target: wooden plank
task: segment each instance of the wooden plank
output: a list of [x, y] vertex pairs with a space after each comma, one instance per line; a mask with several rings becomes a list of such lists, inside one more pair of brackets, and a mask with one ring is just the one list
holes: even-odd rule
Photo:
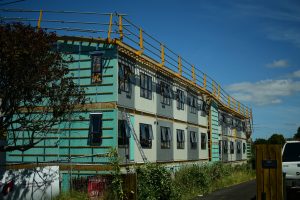
[[[270, 199], [274, 200], [278, 200], [277, 197], [277, 179], [276, 175], [277, 169], [269, 169], [270, 173]], [[269, 145], [268, 147], [270, 154], [270, 160], [276, 160], [276, 155], [277, 145]]]
[[256, 150], [256, 177], [257, 193], [256, 197], [257, 195], [257, 200], [261, 200], [261, 194], [263, 190], [263, 175], [262, 177], [263, 172], [261, 162], [263, 153], [262, 150], [262, 145], [257, 145], [255, 146]]
[[[263, 192], [265, 193], [266, 199], [266, 200], [270, 200], [270, 170], [268, 169], [263, 169], [263, 180], [264, 178]], [[269, 148], [268, 150], [268, 145], [263, 145], [263, 160], [268, 160], [270, 159]]]
[[276, 173], [277, 179], [277, 189], [276, 187], [277, 193], [277, 200], [279, 200], [283, 199], [283, 183], [282, 166], [282, 149], [280, 145], [279, 144], [276, 150], [276, 159], [278, 164], [277, 169], [277, 175]]

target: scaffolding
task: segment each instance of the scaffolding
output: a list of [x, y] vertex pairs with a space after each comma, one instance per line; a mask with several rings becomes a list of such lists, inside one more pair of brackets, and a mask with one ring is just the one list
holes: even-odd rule
[[30, 24], [37, 27], [37, 29], [41, 29], [48, 31], [55, 31], [57, 35], [62, 38], [73, 37], [78, 37], [84, 39], [90, 39], [104, 41], [113, 44], [117, 44], [120, 51], [133, 57], [140, 62], [149, 64], [154, 67], [159, 71], [163, 71], [170, 75], [174, 76], [181, 82], [188, 86], [193, 88], [197, 91], [206, 94], [217, 102], [220, 108], [247, 120], [251, 133], [253, 125], [252, 109], [238, 101], [224, 90], [219, 83], [181, 56], [173, 51], [164, 44], [146, 32], [140, 27], [131, 22], [126, 15], [117, 13], [80, 12], [74, 11], [37, 10], [11, 9], [0, 9], [1, 12], [6, 13], [6, 16], [0, 15], [0, 20], [7, 22], [20, 22]]

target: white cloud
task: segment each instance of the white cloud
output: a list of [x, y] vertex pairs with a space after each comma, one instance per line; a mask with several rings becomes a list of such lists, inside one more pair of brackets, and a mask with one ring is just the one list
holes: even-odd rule
[[293, 77], [298, 78], [300, 78], [300, 70], [293, 72]]
[[284, 68], [289, 67], [289, 62], [287, 60], [281, 59], [279, 60], [275, 60], [271, 63], [266, 64], [267, 67], [272, 68]]
[[251, 102], [257, 105], [263, 105], [278, 104], [282, 102], [282, 97], [290, 96], [300, 91], [300, 81], [294, 81], [290, 79], [284, 79], [280, 80], [264, 80], [253, 83], [247, 82], [232, 84], [227, 87], [228, 90], [237, 100]]
[[268, 28], [266, 29], [267, 35], [267, 37], [271, 40], [288, 42], [294, 45], [299, 48], [300, 48], [300, 30], [297, 28], [292, 28], [280, 27], [282, 28], [276, 27], [277, 28], [273, 27], [272, 28]]

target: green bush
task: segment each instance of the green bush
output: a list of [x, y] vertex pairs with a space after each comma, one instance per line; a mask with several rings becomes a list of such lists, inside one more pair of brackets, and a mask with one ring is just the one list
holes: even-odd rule
[[173, 200], [180, 199], [180, 195], [177, 192], [174, 185], [171, 177], [171, 173], [165, 168], [161, 166], [154, 164], [147, 164], [147, 165], [139, 167], [136, 169], [137, 175], [137, 181], [138, 199], [149, 200], [160, 200], [158, 199], [167, 200]]
[[[233, 166], [229, 164], [225, 164], [220, 162], [216, 162], [214, 163], [209, 163], [200, 165], [196, 165], [186, 166], [181, 168], [175, 173], [175, 177], [174, 182], [176, 188], [179, 188], [179, 192], [182, 199], [190, 199], [200, 194], [205, 194], [217, 189], [227, 186], [235, 184], [239, 182], [251, 179], [255, 176], [253, 172], [250, 167], [246, 164]], [[239, 176], [240, 178], [238, 179], [234, 176]]]

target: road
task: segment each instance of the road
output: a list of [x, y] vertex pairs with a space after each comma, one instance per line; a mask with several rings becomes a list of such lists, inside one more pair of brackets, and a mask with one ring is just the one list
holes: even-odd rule
[[243, 183], [233, 186], [221, 189], [212, 193], [207, 196], [201, 197], [196, 198], [195, 200], [255, 200], [256, 192], [256, 183], [254, 179], [253, 181], [251, 181]]
[[[222, 189], [214, 192], [206, 196], [202, 197], [195, 198], [195, 200], [256, 200], [256, 184], [255, 180], [243, 183]], [[289, 189], [287, 192], [287, 200], [299, 200], [300, 198], [300, 190], [298, 189]]]

